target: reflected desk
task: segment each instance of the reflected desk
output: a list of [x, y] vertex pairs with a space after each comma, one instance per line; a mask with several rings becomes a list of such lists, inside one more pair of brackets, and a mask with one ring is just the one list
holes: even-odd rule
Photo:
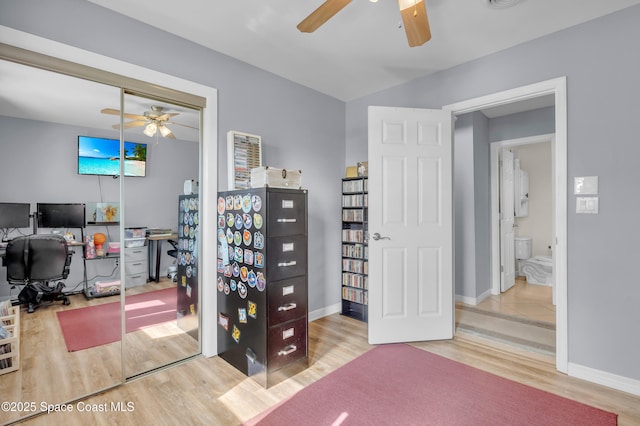
[[[149, 281], [159, 282], [159, 275], [162, 251], [162, 242], [166, 240], [177, 239], [178, 237], [177, 233], [169, 233], [165, 234], [147, 235], [149, 255], [148, 261], [149, 263]], [[155, 275], [152, 275], [152, 260], [154, 253], [154, 245], [155, 247]]]

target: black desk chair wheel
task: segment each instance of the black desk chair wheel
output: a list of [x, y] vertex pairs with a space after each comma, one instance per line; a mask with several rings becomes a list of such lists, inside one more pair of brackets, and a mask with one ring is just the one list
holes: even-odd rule
[[24, 285], [17, 298], [21, 304], [28, 305], [28, 312], [32, 313], [43, 302], [62, 301], [64, 305], [70, 305], [70, 300], [63, 292], [65, 285], [60, 281], [53, 285], [54, 281], [68, 278], [73, 251], [69, 251], [66, 241], [62, 235], [35, 234], [37, 235], [22, 236], [15, 238], [8, 243], [6, 251], [7, 282], [12, 285]]

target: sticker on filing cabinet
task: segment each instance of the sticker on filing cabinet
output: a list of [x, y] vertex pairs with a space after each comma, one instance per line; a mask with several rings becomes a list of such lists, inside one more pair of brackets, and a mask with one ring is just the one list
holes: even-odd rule
[[252, 203], [251, 198], [249, 194], [248, 194], [244, 196], [242, 200], [242, 209], [244, 213], [249, 213], [247, 212], [251, 211]]
[[264, 236], [260, 231], [256, 231], [253, 238], [254, 242], [254, 248], [257, 249], [263, 249], [264, 247], [264, 240], [265, 242]]
[[218, 214], [223, 214], [225, 210], [225, 200], [221, 197], [218, 198], [217, 208]]
[[238, 231], [236, 231], [234, 232], [233, 241], [236, 246], [238, 246], [241, 244], [242, 240], [242, 236], [240, 232]]
[[282, 289], [282, 295], [285, 296], [289, 295], [294, 294], [294, 285], [290, 285], [288, 286], [284, 286]]
[[229, 295], [230, 293], [230, 287], [228, 283], [225, 283], [224, 286], [224, 291], [225, 295]]
[[[224, 272], [223, 272], [225, 277], [231, 277], [232, 273], [232, 266], [229, 264], [228, 264], [224, 266]], [[191, 267], [191, 265], [187, 267], [187, 271], [189, 271]]]
[[240, 296], [243, 299], [245, 299], [247, 295], [247, 286], [242, 282], [238, 282], [237, 284], [239, 297]]
[[263, 273], [262, 272], [258, 272], [256, 278], [256, 286], [258, 290], [262, 292], [266, 287], [266, 281]]
[[232, 214], [234, 213], [228, 212], [226, 218], [226, 223], [228, 227], [232, 227], [234, 225], [235, 221], [235, 216]]
[[228, 244], [232, 244], [233, 242], [234, 236], [233, 231], [229, 228], [227, 228], [226, 235], [226, 239]]
[[233, 205], [234, 201], [233, 200], [233, 196], [229, 195], [226, 198], [226, 210], [233, 210]]
[[245, 245], [246, 246], [250, 246], [252, 241], [252, 235], [251, 231], [247, 230], [244, 230], [243, 235], [243, 242]]
[[263, 268], [264, 266], [264, 257], [263, 253], [259, 252], [255, 252], [254, 255], [254, 266], [257, 268]]
[[261, 229], [263, 225], [263, 219], [262, 215], [258, 213], [254, 213], [253, 218], [253, 223], [256, 229]]
[[230, 290], [234, 292], [237, 290], [237, 285], [236, 281], [232, 279], [231, 281], [230, 279]]
[[249, 214], [245, 213], [242, 217], [243, 217], [243, 222], [245, 229], [248, 229], [252, 227], [253, 221], [252, 216]]
[[248, 265], [253, 265], [254, 259], [254, 255], [253, 251], [249, 249], [245, 249], [244, 252], [244, 263]]
[[249, 301], [247, 302], [248, 312], [248, 316], [254, 319], [256, 319], [257, 315], [257, 305], [255, 302]]
[[242, 323], [247, 323], [247, 312], [245, 308], [238, 308], [238, 314], [239, 322]]
[[248, 278], [248, 270], [246, 266], [242, 266], [240, 270], [240, 279], [244, 282], [246, 282]]
[[252, 288], [254, 288], [256, 286], [256, 282], [257, 278], [255, 273], [252, 269], [248, 274], [248, 285]]
[[236, 343], [239, 343], [241, 334], [240, 330], [238, 329], [236, 325], [233, 326], [232, 337]]
[[258, 212], [259, 211], [261, 210], [262, 204], [262, 200], [260, 196], [258, 195], [253, 195], [252, 198], [252, 203], [254, 211]]
[[240, 214], [236, 214], [235, 217], [235, 228], [238, 230], [242, 229], [243, 225], [243, 220], [241, 215]]
[[241, 247], [235, 247], [234, 256], [234, 260], [238, 262], [242, 262], [244, 257], [243, 250]]
[[285, 209], [289, 209], [294, 208], [294, 201], [292, 200], [282, 200], [282, 208]]
[[294, 336], [295, 334], [295, 330], [292, 326], [291, 328], [282, 331], [282, 340], [285, 340], [290, 338]]
[[223, 292], [224, 290], [224, 282], [222, 278], [221, 277], [217, 277], [217, 288], [219, 292]]
[[220, 259], [218, 259], [217, 262], [217, 271], [218, 273], [222, 273], [224, 270], [224, 265], [222, 260]]
[[186, 286], [186, 276], [183, 275], [181, 281], [181, 286], [184, 287]]
[[218, 218], [218, 228], [224, 228], [225, 224], [225, 216], [223, 215], [219, 215]]
[[240, 210], [242, 205], [242, 196], [240, 195], [235, 195], [233, 199], [233, 206], [234, 210]]
[[218, 316], [218, 324], [222, 327], [227, 331], [229, 330], [229, 318], [221, 313], [219, 313]]
[[221, 229], [220, 228], [217, 232], [218, 237], [218, 241], [221, 242], [221, 243], [225, 241], [225, 232]]
[[283, 243], [282, 246], [282, 252], [291, 252], [295, 250], [294, 243], [292, 242], [288, 243]]
[[233, 276], [237, 278], [240, 274], [240, 268], [238, 263], [236, 262], [234, 262], [232, 266], [232, 272]]

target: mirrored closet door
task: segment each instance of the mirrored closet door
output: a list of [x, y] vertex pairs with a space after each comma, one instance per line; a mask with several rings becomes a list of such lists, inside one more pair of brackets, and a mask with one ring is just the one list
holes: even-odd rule
[[199, 203], [197, 187], [200, 171], [200, 114], [199, 110], [156, 99], [125, 93], [124, 98], [123, 132], [124, 136], [124, 167], [123, 196], [124, 218], [123, 279], [125, 300], [125, 324], [124, 357], [126, 377], [132, 377], [200, 353], [199, 336], [198, 284], [200, 228]]
[[[22, 224], [6, 229], [6, 240], [37, 233], [45, 235], [56, 234], [66, 237], [71, 254], [68, 277], [50, 282], [51, 287], [62, 281], [70, 303], [42, 301], [30, 314], [25, 306], [17, 309], [19, 329], [13, 329], [18, 339], [11, 346], [19, 349], [15, 371], [0, 370], [0, 393], [3, 401], [36, 402], [37, 406], [12, 412], [0, 411], [0, 425], [42, 410], [41, 404], [60, 404], [122, 383], [121, 328], [119, 285], [119, 252], [108, 250], [108, 242], [118, 241], [119, 229], [117, 203], [120, 197], [119, 181], [113, 178], [113, 169], [102, 169], [107, 145], [119, 144], [119, 132], [112, 128], [114, 117], [100, 113], [104, 105], [119, 105], [121, 91], [115, 87], [2, 60], [0, 67], [0, 180], [2, 184], [0, 203], [27, 204], [32, 217]], [[0, 298], [15, 301], [25, 286], [8, 281], [8, 267], [0, 268]], [[84, 240], [103, 240], [106, 244], [99, 253], [85, 251]], [[110, 213], [102, 208], [110, 204], [117, 209]]]

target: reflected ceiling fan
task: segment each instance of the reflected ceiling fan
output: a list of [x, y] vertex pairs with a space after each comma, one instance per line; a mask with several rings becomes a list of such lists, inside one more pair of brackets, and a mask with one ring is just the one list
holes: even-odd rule
[[[431, 34], [424, 0], [398, 0], [398, 3], [408, 41], [410, 47], [420, 46], [431, 39]], [[313, 32], [341, 10], [353, 0], [327, 0], [296, 26], [302, 32]], [[370, 0], [375, 3], [378, 0]]]
[[[164, 137], [172, 139], [177, 139], [167, 124], [181, 126], [196, 129], [195, 127], [190, 126], [170, 121], [169, 119], [180, 114], [178, 113], [170, 113], [164, 112], [164, 107], [153, 105], [146, 111], [141, 115], [126, 113], [123, 114], [124, 118], [132, 120], [124, 123], [124, 128], [127, 129], [137, 127], [144, 127], [143, 133], [150, 137], [156, 136], [158, 132]], [[120, 115], [120, 110], [109, 108], [103, 108], [100, 113], [115, 115]], [[120, 129], [120, 125], [116, 124], [112, 126], [115, 129]]]

